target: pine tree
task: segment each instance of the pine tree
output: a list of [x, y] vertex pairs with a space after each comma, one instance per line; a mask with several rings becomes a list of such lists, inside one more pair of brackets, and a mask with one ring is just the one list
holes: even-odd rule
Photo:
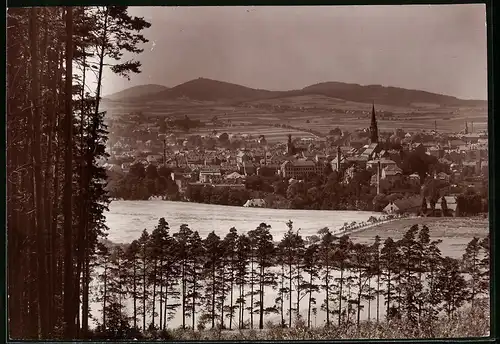
[[382, 281], [386, 284], [386, 288], [383, 292], [385, 300], [387, 321], [394, 316], [397, 309], [395, 306], [395, 302], [399, 302], [397, 295], [396, 279], [399, 272], [399, 266], [400, 258], [397, 243], [390, 237], [384, 241], [384, 244], [381, 250], [381, 254], [380, 258], [383, 275]]
[[307, 325], [311, 329], [311, 312], [316, 311], [316, 307], [312, 307], [316, 305], [316, 298], [312, 295], [318, 292], [320, 285], [316, 283], [319, 277], [320, 262], [319, 255], [319, 244], [310, 244], [306, 249], [304, 253], [303, 270], [309, 277], [301, 286], [300, 285], [301, 289], [305, 290], [309, 297], [308, 298]]
[[452, 318], [455, 311], [461, 307], [469, 296], [465, 279], [460, 272], [460, 265], [458, 260], [448, 257], [444, 257], [442, 265], [437, 274], [436, 288], [442, 301], [444, 310], [449, 318]]
[[248, 280], [248, 264], [250, 260], [251, 250], [251, 243], [249, 238], [245, 234], [241, 234], [238, 238], [236, 246], [236, 283], [239, 287], [239, 296], [236, 301], [239, 308], [238, 326], [239, 330], [244, 328], [244, 321], [245, 299], [245, 286]]
[[221, 285], [221, 278], [220, 271], [222, 266], [222, 244], [220, 238], [212, 231], [204, 241], [205, 253], [206, 253], [203, 276], [207, 281], [205, 301], [206, 299], [206, 311], [210, 314], [211, 328], [215, 328], [216, 320], [217, 318], [221, 317], [219, 310], [217, 297], [223, 285]]
[[[374, 240], [373, 246], [372, 244], [371, 248], [372, 250], [371, 269], [373, 276], [376, 276], [376, 286], [375, 290], [376, 304], [376, 322], [379, 323], [380, 317], [380, 306], [381, 284], [382, 267], [381, 264], [381, 251], [380, 253], [381, 245], [381, 238], [377, 235]], [[370, 304], [369, 307], [370, 309]]]
[[[278, 248], [281, 253], [282, 251], [282, 257], [287, 268], [288, 289], [282, 289], [281, 292], [283, 294], [287, 293], [289, 301], [289, 327], [292, 327], [292, 314], [294, 309], [298, 319], [300, 308], [299, 306], [300, 302], [300, 298], [301, 272], [300, 268], [304, 247], [304, 242], [301, 236], [297, 233], [293, 231], [293, 223], [291, 220], [287, 222], [288, 231], [287, 232], [279, 244]], [[294, 308], [292, 302], [293, 298], [292, 296], [293, 284], [295, 284], [296, 300], [296, 308]]]
[[[417, 237], [419, 230], [418, 225], [412, 225], [409, 229], [398, 243], [401, 251], [401, 267], [400, 276], [401, 274], [400, 284], [402, 299], [402, 305], [407, 320], [415, 324], [418, 322], [418, 315], [419, 311], [418, 302], [418, 296], [422, 289], [421, 281], [419, 279], [419, 265], [422, 261], [422, 256], [419, 242], [417, 242]], [[427, 238], [423, 238], [424, 242], [428, 240]]]
[[275, 275], [269, 268], [274, 265], [273, 258], [275, 253], [275, 249], [272, 236], [270, 232], [271, 226], [264, 223], [261, 223], [256, 229], [249, 232], [248, 235], [255, 246], [255, 251], [256, 261], [258, 265], [258, 291], [259, 299], [256, 304], [258, 309], [259, 319], [259, 329], [263, 329], [264, 325], [264, 314], [276, 312], [275, 307], [265, 307], [264, 301], [265, 299], [265, 286], [273, 286], [275, 282]]
[[138, 300], [140, 299], [139, 288], [140, 279], [139, 270], [139, 256], [140, 246], [137, 240], [134, 240], [127, 248], [125, 253], [126, 259], [127, 268], [129, 273], [129, 277], [127, 283], [128, 291], [128, 295], [132, 298], [133, 304], [133, 315], [132, 320], [134, 329], [138, 329], [137, 319], [138, 321]]
[[[236, 281], [237, 263], [237, 250], [238, 236], [236, 228], [232, 227], [229, 232], [225, 237], [222, 242], [223, 250], [223, 263], [222, 267], [227, 276], [225, 279], [229, 286], [230, 299], [229, 304], [226, 308], [224, 305], [224, 295], [221, 296], [222, 312], [225, 310], [228, 312], [227, 316], [229, 319], [229, 329], [232, 329], [234, 314], [237, 308], [234, 302], [234, 290]], [[222, 328], [224, 328], [224, 319], [222, 316]]]
[[330, 327], [330, 316], [333, 311], [330, 307], [330, 304], [334, 279], [333, 276], [333, 246], [335, 238], [327, 228], [323, 233], [319, 233], [322, 235], [319, 247], [320, 264], [323, 271], [322, 283], [321, 287], [325, 292], [325, 298], [321, 308], [326, 311], [326, 327]]
[[187, 308], [186, 306], [187, 302], [187, 291], [188, 263], [190, 252], [190, 238], [193, 233], [187, 224], [181, 224], [179, 232], [173, 234], [176, 241], [177, 250], [178, 254], [178, 261], [180, 266], [181, 288], [182, 321], [182, 329], [186, 329], [186, 324]]
[[479, 238], [475, 237], [467, 244], [464, 255], [462, 256], [463, 272], [468, 275], [467, 285], [469, 293], [469, 298], [468, 300], [471, 304], [472, 309], [475, 308], [477, 296], [479, 293], [481, 281], [480, 253], [481, 249]]
[[189, 253], [187, 261], [187, 292], [186, 297], [187, 301], [186, 306], [191, 309], [188, 315], [192, 321], [192, 329], [195, 330], [197, 306], [201, 306], [203, 301], [202, 290], [202, 286], [203, 278], [202, 271], [204, 263], [205, 254], [205, 250], [202, 239], [200, 237], [197, 231], [194, 231], [189, 238]]
[[340, 276], [334, 279], [337, 292], [337, 297], [338, 307], [336, 311], [338, 318], [338, 326], [341, 326], [343, 315], [344, 314], [350, 315], [350, 304], [347, 305], [347, 313], [343, 312], [343, 301], [348, 302], [350, 290], [345, 293], [345, 287], [349, 287], [350, 283], [352, 283], [352, 278], [349, 273], [350, 265], [350, 260], [352, 251], [352, 243], [348, 235], [344, 235], [339, 238], [338, 242], [335, 246], [333, 254], [334, 266], [336, 270], [340, 273]]
[[146, 331], [147, 301], [149, 296], [148, 284], [149, 285], [147, 277], [149, 275], [150, 267], [150, 262], [148, 249], [148, 245], [150, 238], [149, 234], [145, 228], [138, 240], [139, 252], [139, 269], [141, 277], [141, 299], [142, 303], [141, 307], [140, 312], [142, 316], [142, 330]]
[[163, 275], [161, 272], [161, 268], [164, 262], [164, 246], [167, 240], [168, 234], [169, 226], [164, 218], [160, 218], [158, 224], [152, 232], [147, 244], [148, 248], [148, 254], [150, 258], [151, 268], [148, 280], [149, 284], [152, 284], [152, 297], [151, 301], [152, 315], [151, 328], [155, 328], [156, 307], [157, 287], [160, 287], [159, 295], [160, 301], [160, 308], [159, 313], [160, 319], [159, 326], [161, 328], [163, 313], [161, 297], [163, 285]]

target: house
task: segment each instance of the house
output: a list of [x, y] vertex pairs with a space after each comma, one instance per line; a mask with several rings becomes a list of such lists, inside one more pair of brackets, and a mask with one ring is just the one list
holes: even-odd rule
[[442, 181], [447, 182], [449, 183], [450, 181], [450, 176], [447, 174], [443, 172], [441, 172], [436, 175], [436, 179], [438, 179]]
[[265, 207], [266, 205], [266, 204], [265, 200], [261, 199], [252, 199], [250, 200], [249, 200], [242, 206], [247, 207]]
[[224, 176], [224, 179], [229, 180], [236, 180], [245, 179], [245, 176], [240, 174], [237, 172], [233, 172]]
[[182, 194], [185, 190], [191, 178], [190, 179], [190, 174], [183, 173], [177, 172], [172, 172], [171, 174], [171, 178], [175, 183], [177, 186], [179, 190]]
[[419, 196], [414, 196], [409, 198], [396, 200], [390, 203], [384, 208], [384, 212], [391, 214], [418, 214], [420, 211], [422, 202], [422, 198]]
[[280, 171], [282, 178], [290, 178], [301, 179], [310, 174], [314, 174], [321, 175], [323, 174], [323, 168], [321, 165], [309, 160], [289, 160], [284, 162], [281, 166]]
[[393, 180], [400, 180], [402, 176], [402, 170], [398, 167], [395, 165], [389, 165], [382, 169], [381, 174], [381, 179], [386, 179], [390, 181]]
[[[454, 196], [443, 196], [443, 197], [439, 199], [435, 206], [436, 215], [438, 214], [442, 216], [453, 216], [453, 217], [457, 216], [457, 206], [456, 197]], [[443, 198], [445, 199], [446, 207], [446, 213], [443, 213], [442, 205], [443, 203]]]
[[361, 156], [367, 158], [365, 159], [370, 160], [374, 158], [376, 154], [378, 154], [381, 150], [379, 144], [375, 143], [373, 143], [369, 145], [368, 146], [362, 153]]
[[220, 170], [216, 169], [201, 169], [199, 175], [199, 181], [202, 183], [212, 183], [221, 179], [221, 174]]
[[124, 173], [128, 173], [130, 170], [130, 168], [131, 164], [129, 163], [124, 163], [121, 165], [121, 169]]
[[367, 162], [367, 167], [374, 169], [377, 169], [377, 167], [380, 161], [380, 165], [381, 169], [384, 169], [385, 167], [392, 166], [396, 166], [396, 162], [392, 160], [384, 158], [381, 159], [371, 160]]
[[149, 163], [159, 163], [163, 161], [163, 156], [158, 154], [154, 154], [152, 155], [148, 155], [146, 158], [146, 159], [148, 162]]
[[250, 155], [243, 151], [240, 151], [236, 156], [236, 162], [239, 164], [244, 164], [242, 163], [247, 162], [251, 161], [251, 159]]

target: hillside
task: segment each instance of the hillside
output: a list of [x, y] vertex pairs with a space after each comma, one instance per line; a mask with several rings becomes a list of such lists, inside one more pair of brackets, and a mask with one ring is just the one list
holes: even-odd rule
[[274, 99], [293, 96], [310, 95], [320, 95], [354, 102], [369, 103], [373, 101], [378, 104], [398, 106], [410, 106], [416, 103], [426, 103], [444, 106], [481, 106], [486, 107], [488, 102], [480, 100], [463, 100], [455, 97], [418, 90], [414, 90], [392, 87], [386, 87], [379, 85], [364, 85], [335, 82], [326, 82], [308, 86], [300, 90], [280, 91], [273, 91], [251, 88], [231, 83], [203, 78], [197, 78], [169, 89], [158, 85], [147, 85], [134, 87], [115, 94], [109, 99], [126, 99], [135, 103], [139, 103], [184, 98], [201, 101], [215, 101], [238, 102], [266, 99]]
[[153, 95], [158, 93], [169, 89], [168, 87], [160, 85], [154, 84], [146, 84], [148, 85], [143, 85], [132, 87], [110, 95], [104, 96], [105, 99], [114, 101], [123, 100], [128, 100], [145, 96]]
[[235, 84], [219, 81], [203, 78], [198, 78], [179, 85], [167, 90], [158, 93], [146, 95], [139, 98], [133, 99], [134, 102], [153, 101], [169, 99], [187, 98], [195, 100], [206, 101], [217, 101], [221, 100], [230, 101], [240, 101], [265, 98], [282, 93], [283, 92], [274, 92], [266, 90], [255, 89]]
[[455, 97], [444, 95], [418, 90], [411, 90], [402, 88], [390, 87], [386, 87], [379, 85], [366, 85], [352, 84], [336, 82], [325, 82], [305, 87], [301, 90], [306, 94], [318, 94], [341, 99], [358, 102], [374, 102], [378, 104], [382, 104], [398, 106], [409, 106], [414, 103], [426, 103], [450, 106], [486, 106], [487, 101], [475, 100], [463, 100]]

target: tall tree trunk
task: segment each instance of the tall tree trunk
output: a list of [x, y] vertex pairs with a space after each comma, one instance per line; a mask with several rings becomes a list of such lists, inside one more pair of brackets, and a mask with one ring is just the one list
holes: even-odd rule
[[313, 276], [311, 272], [310, 276], [309, 289], [309, 293], [308, 310], [308, 319], [307, 321], [308, 325], [307, 325], [309, 329], [311, 327], [311, 323], [310, 319], [311, 317], [312, 299], [312, 288]]
[[330, 276], [329, 263], [327, 263], [326, 268], [325, 284], [326, 294], [326, 327], [329, 327], [330, 325], [330, 317], [329, 300]]
[[377, 324], [379, 323], [380, 307], [380, 271], [378, 271], [377, 274], [377, 309], [377, 313], [376, 318]]
[[160, 274], [159, 272], [160, 279], [159, 283], [160, 287], [159, 296], [159, 327], [160, 331], [162, 329], [163, 319], [163, 281], [162, 279], [163, 275], [162, 271], [163, 263], [161, 260], [160, 265]]
[[74, 339], [74, 315], [72, 311], [73, 296], [73, 281], [74, 277], [73, 268], [73, 250], [72, 227], [72, 151], [73, 144], [72, 135], [72, 80], [73, 42], [73, 9], [69, 6], [66, 10], [66, 67], [65, 90], [66, 103], [65, 112], [65, 143], [66, 147], [65, 154], [65, 165], [64, 202], [64, 297], [64, 335], [66, 339]]
[[109, 10], [107, 6], [104, 13], [104, 22], [103, 33], [101, 37], [100, 47], [99, 62], [99, 67], [97, 85], [96, 97], [95, 114], [96, 118], [99, 113], [99, 107], [101, 98], [100, 97], [101, 94], [102, 76], [104, 64], [104, 58], [106, 50], [107, 37], [108, 33], [108, 20], [109, 20], [108, 16]]
[[133, 319], [134, 329], [137, 329], [137, 263], [134, 256], [133, 265], [133, 311], [134, 317]]
[[341, 325], [342, 315], [341, 317], [342, 311], [342, 297], [344, 277], [344, 270], [342, 264], [341, 267], [340, 283], [339, 290], [339, 299], [338, 316], [339, 314], [338, 323], [339, 328]]
[[157, 265], [157, 261], [155, 258], [153, 273], [153, 290], [152, 309], [152, 322], [151, 322], [153, 329], [155, 325], [155, 313], [156, 307], [155, 309], [156, 297], [156, 283]]
[[291, 258], [289, 255], [289, 264], [288, 269], [289, 277], [288, 275], [289, 283], [289, 326], [291, 329], [292, 325], [292, 308], [293, 310], [292, 303], [292, 281], [293, 279], [292, 274], [292, 269]]
[[232, 260], [231, 265], [231, 274], [230, 289], [231, 287], [230, 294], [230, 312], [229, 319], [230, 317], [229, 329], [232, 330], [232, 324], [234, 312], [233, 296], [234, 282], [234, 260]]
[[144, 248], [143, 257], [143, 279], [142, 283], [143, 289], [142, 306], [143, 306], [142, 312], [143, 318], [143, 331], [146, 331], [146, 308], [147, 290], [146, 271], [147, 273], [146, 266], [146, 253]]
[[264, 276], [265, 270], [263, 266], [262, 267], [263, 262], [261, 262], [260, 281], [260, 302], [259, 321], [259, 329], [263, 330], [264, 322], [263, 318], [264, 316], [264, 282], [265, 274]]
[[107, 292], [107, 262], [104, 268], [104, 277], [103, 290], [104, 288], [103, 295], [103, 305], [102, 309], [103, 317], [103, 329], [105, 332], [106, 328], [106, 317], [107, 309], [106, 311], [107, 297], [108, 299]]
[[31, 72], [32, 76], [31, 89], [32, 125], [32, 131], [33, 137], [31, 141], [32, 147], [32, 161], [34, 173], [34, 194], [36, 217], [36, 226], [37, 278], [37, 284], [38, 298], [37, 307], [39, 334], [42, 338], [47, 338], [48, 329], [46, 325], [46, 321], [47, 317], [46, 313], [47, 309], [46, 300], [46, 283], [45, 279], [47, 273], [45, 255], [45, 232], [43, 216], [45, 215], [44, 210], [44, 205], [42, 197], [42, 185], [41, 140], [41, 116], [39, 100], [40, 94], [38, 40], [37, 36], [38, 32], [37, 18], [39, 13], [37, 8], [31, 8], [30, 15], [30, 37], [31, 59]]

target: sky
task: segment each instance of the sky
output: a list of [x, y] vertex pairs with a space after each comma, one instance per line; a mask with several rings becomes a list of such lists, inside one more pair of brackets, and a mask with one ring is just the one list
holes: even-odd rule
[[417, 89], [469, 99], [487, 99], [487, 51], [485, 6], [481, 4], [466, 5], [351, 6], [209, 7], [130, 7], [129, 14], [143, 17], [153, 25], [142, 32], [149, 42], [143, 45], [144, 52], [134, 58], [142, 62], [142, 73], [131, 76], [130, 81], [105, 70], [103, 84], [103, 94], [107, 95], [137, 85], [158, 84], [170, 87], [201, 77], [235, 83], [248, 87], [275, 90], [299, 89], [312, 84], [329, 81], [390, 86]]

